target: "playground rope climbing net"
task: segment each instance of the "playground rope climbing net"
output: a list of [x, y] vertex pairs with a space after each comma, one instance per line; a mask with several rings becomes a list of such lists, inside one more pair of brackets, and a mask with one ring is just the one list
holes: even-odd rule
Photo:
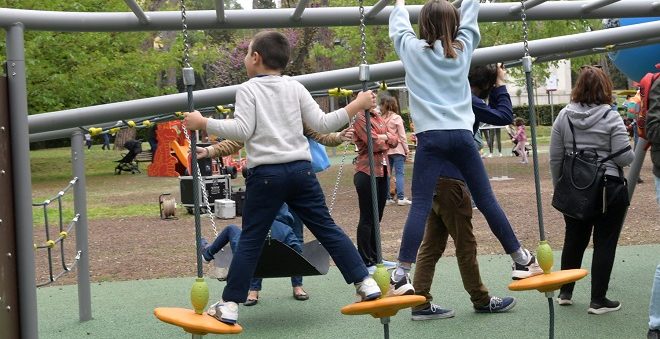
[[[65, 240], [69, 237], [71, 230], [79, 220], [80, 214], [76, 214], [64, 229], [62, 198], [72, 187], [78, 183], [78, 178], [74, 177], [64, 189], [60, 191], [51, 199], [47, 199], [40, 203], [33, 203], [32, 207], [42, 207], [44, 217], [45, 235], [46, 241], [40, 245], [34, 244], [35, 250], [40, 249], [46, 249], [48, 260], [48, 281], [37, 283], [37, 287], [46, 286], [58, 280], [61, 276], [75, 268], [81, 256], [81, 251], [77, 250], [73, 261], [68, 265], [66, 261], [66, 254], [64, 246]], [[59, 232], [57, 238], [51, 240], [51, 236], [48, 212], [50, 206], [55, 200], [57, 203], [58, 225]], [[54, 274], [53, 255], [52, 251], [58, 243], [60, 246], [60, 257], [62, 269], [59, 273]]]

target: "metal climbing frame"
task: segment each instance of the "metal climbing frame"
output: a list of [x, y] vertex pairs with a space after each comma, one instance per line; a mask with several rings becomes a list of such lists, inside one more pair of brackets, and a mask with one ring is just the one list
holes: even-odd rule
[[[79, 178], [79, 187], [75, 191], [75, 209], [82, 212], [77, 225], [77, 248], [82, 250], [78, 268], [81, 273], [88, 272], [86, 202], [85, 198], [84, 155], [82, 151], [82, 134], [78, 127], [143, 117], [186, 109], [186, 94], [179, 94], [41, 114], [28, 117], [24, 46], [24, 31], [29, 30], [80, 32], [156, 31], [180, 29], [180, 12], [143, 12], [135, 0], [124, 0], [133, 12], [105, 12], [85, 13], [37, 11], [14, 9], [0, 9], [0, 24], [6, 31], [7, 68], [10, 106], [11, 162], [15, 225], [32, 225], [31, 177], [23, 173], [30, 173], [29, 141], [46, 140], [71, 136], [72, 140], [73, 175]], [[215, 0], [216, 10], [190, 12], [188, 28], [192, 30], [219, 28], [223, 29], [328, 26], [357, 26], [361, 17], [355, 7], [303, 9], [302, 0], [297, 9], [223, 10], [223, 0]], [[538, 4], [526, 13], [528, 20], [587, 19], [619, 17], [641, 17], [656, 16], [660, 11], [660, 1], [634, 0], [615, 1], [609, 0], [586, 1], [533, 1]], [[648, 44], [659, 37], [660, 21], [573, 35], [566, 38], [561, 37], [530, 41], [529, 45], [538, 57], [611, 45], [637, 42]], [[31, 227], [16, 227], [16, 241], [20, 310], [20, 332], [22, 338], [34, 338], [38, 336], [34, 258]], [[299, 76], [298, 80], [311, 91], [360, 83], [358, 67]], [[485, 64], [505, 60], [518, 60], [522, 57], [520, 43], [479, 49], [474, 53], [473, 64]], [[479, 21], [518, 21], [517, 4], [507, 3], [480, 4]], [[236, 86], [195, 92], [196, 102], [201, 106], [212, 106], [233, 102]], [[399, 78], [405, 75], [400, 61], [370, 65], [370, 79], [375, 81]], [[80, 320], [91, 320], [89, 274], [78, 274]], [[391, 9], [374, 10], [385, 3], [380, 2], [375, 6], [366, 8], [369, 17], [364, 24], [386, 26]], [[417, 20], [421, 6], [408, 6], [413, 21]]]

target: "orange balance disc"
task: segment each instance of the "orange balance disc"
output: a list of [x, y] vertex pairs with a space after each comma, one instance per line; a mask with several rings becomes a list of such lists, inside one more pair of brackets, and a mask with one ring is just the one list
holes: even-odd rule
[[576, 281], [586, 276], [589, 273], [583, 269], [572, 269], [570, 270], [565, 270], [543, 274], [520, 280], [515, 281], [509, 284], [509, 289], [513, 291], [518, 291], [531, 290], [535, 289], [541, 292], [550, 292], [559, 289], [562, 285]]
[[208, 315], [204, 312], [202, 315], [196, 314], [193, 310], [181, 308], [156, 308], [154, 311], [154, 315], [161, 321], [183, 328], [185, 331], [193, 334], [204, 335], [208, 333], [219, 334], [237, 334], [242, 332], [242, 328], [239, 324], [234, 325], [230, 325], [223, 323]]
[[376, 318], [380, 318], [393, 316], [400, 310], [421, 304], [427, 301], [425, 297], [417, 295], [406, 295], [404, 296], [387, 297], [371, 301], [353, 303], [342, 308], [341, 313], [345, 315], [360, 315], [369, 314]]

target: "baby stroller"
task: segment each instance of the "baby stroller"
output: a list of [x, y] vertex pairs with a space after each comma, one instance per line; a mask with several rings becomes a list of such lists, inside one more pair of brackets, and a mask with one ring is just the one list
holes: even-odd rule
[[124, 143], [124, 147], [128, 150], [128, 153], [124, 155], [122, 159], [118, 160], [118, 164], [115, 168], [115, 175], [120, 175], [122, 171], [130, 172], [133, 174], [142, 172], [139, 170], [137, 161], [135, 160], [137, 155], [142, 152], [141, 140], [129, 140]]
[[[515, 128], [511, 125], [506, 125], [505, 129], [509, 137], [513, 144], [512, 151], [511, 151], [514, 156], [520, 156], [516, 150], [515, 149], [516, 144], [517, 146], [518, 141], [516, 140], [512, 140], [515, 136], [516, 136], [516, 132]], [[529, 151], [531, 150], [531, 146], [528, 144], [526, 145], [525, 146], [525, 151], [529, 156]]]

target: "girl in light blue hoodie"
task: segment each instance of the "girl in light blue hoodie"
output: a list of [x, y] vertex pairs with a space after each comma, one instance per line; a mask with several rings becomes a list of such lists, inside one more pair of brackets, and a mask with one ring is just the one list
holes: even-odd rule
[[495, 199], [483, 164], [473, 139], [472, 129], [475, 117], [471, 107], [471, 93], [468, 76], [472, 55], [480, 40], [477, 20], [479, 5], [477, 0], [463, 0], [460, 15], [456, 8], [446, 0], [429, 0], [419, 12], [419, 39], [414, 32], [403, 0], [398, 0], [389, 18], [389, 35], [406, 71], [405, 81], [409, 90], [411, 116], [416, 128], [417, 146], [412, 181], [412, 205], [405, 225], [398, 259], [400, 263], [392, 275], [391, 295], [399, 295], [415, 293], [407, 274], [415, 258], [423, 236], [425, 222], [431, 208], [433, 191], [439, 175], [446, 166], [453, 166], [461, 172], [479, 209], [484, 215], [492, 231], [500, 241], [505, 250], [514, 260], [512, 275], [514, 279], [523, 278], [542, 273], [533, 255], [521, 246], [504, 213]]

